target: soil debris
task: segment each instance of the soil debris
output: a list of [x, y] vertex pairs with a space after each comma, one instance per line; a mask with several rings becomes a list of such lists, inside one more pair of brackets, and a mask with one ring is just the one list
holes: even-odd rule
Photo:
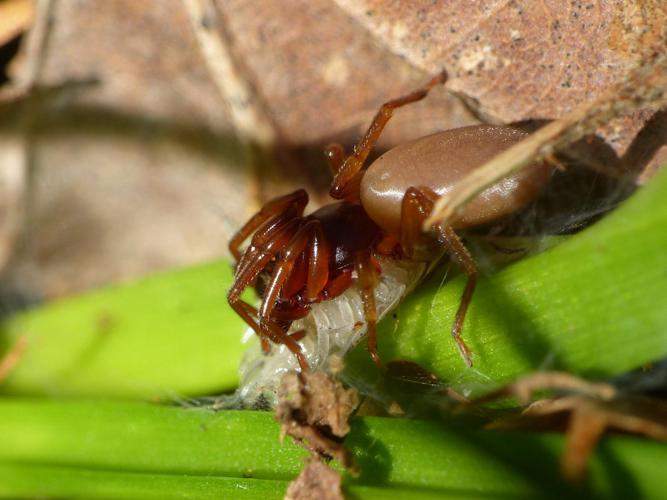
[[341, 478], [339, 473], [335, 471], [319, 460], [309, 459], [301, 473], [289, 486], [285, 498], [287, 500], [343, 500], [344, 498], [341, 487]]
[[359, 404], [359, 396], [355, 389], [346, 389], [335, 376], [322, 372], [303, 373], [289, 372], [283, 377], [278, 392], [279, 401], [276, 410], [276, 419], [281, 425], [281, 439], [286, 435], [291, 436], [295, 441], [309, 451], [314, 459], [323, 460], [335, 459], [347, 469], [353, 469], [353, 463], [349, 451], [342, 443], [344, 438], [349, 432], [349, 418]]

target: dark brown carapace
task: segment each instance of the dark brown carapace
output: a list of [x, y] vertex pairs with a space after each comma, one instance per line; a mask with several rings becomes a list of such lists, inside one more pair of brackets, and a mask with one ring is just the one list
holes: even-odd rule
[[[471, 366], [471, 353], [459, 334], [475, 286], [477, 273], [475, 263], [455, 231], [491, 221], [515, 211], [533, 199], [550, 176], [551, 168], [543, 164], [532, 166], [488, 189], [466, 207], [451, 225], [433, 227], [430, 233], [422, 233], [422, 225], [438, 197], [445, 195], [462, 177], [525, 137], [525, 133], [511, 127], [479, 125], [444, 131], [401, 145], [387, 152], [365, 170], [364, 163], [395, 109], [424, 98], [432, 87], [446, 80], [444, 72], [415, 92], [384, 104], [351, 155], [346, 157], [341, 146], [332, 144], [326, 152], [334, 176], [329, 195], [338, 200], [308, 215], [303, 214], [309, 198], [303, 189], [270, 201], [240, 229], [230, 242], [230, 251], [237, 261], [235, 281], [228, 295], [230, 305], [260, 337], [265, 353], [270, 349], [270, 342], [284, 344], [297, 358], [303, 371], [309, 367], [298, 343], [301, 332], [288, 334], [290, 322], [308, 314], [311, 304], [335, 298], [357, 280], [361, 293], [368, 330], [368, 348], [375, 363], [382, 366], [376, 347], [376, 314], [374, 289], [381, 271], [376, 256], [381, 255], [395, 258], [432, 260], [446, 251], [465, 272], [468, 278], [451, 333], [466, 363]], [[262, 294], [261, 307], [257, 309], [239, 297], [247, 286], [255, 286]], [[250, 245], [241, 254], [240, 245], [250, 236]]]

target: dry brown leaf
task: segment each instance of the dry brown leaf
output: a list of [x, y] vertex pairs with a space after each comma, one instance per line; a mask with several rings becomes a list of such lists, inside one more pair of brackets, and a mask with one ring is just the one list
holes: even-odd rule
[[[246, 66], [248, 76], [262, 97], [285, 138], [293, 144], [317, 144], [318, 150], [323, 142], [332, 138], [353, 144], [382, 103], [421, 85], [426, 75], [416, 70], [400, 58], [377, 46], [373, 37], [338, 8], [329, 0], [296, 0], [288, 2], [277, 0], [217, 1], [228, 26], [234, 51]], [[388, 133], [385, 144], [405, 140], [406, 135], [419, 136], [434, 130], [471, 123], [471, 119], [459, 104], [444, 92], [440, 91], [426, 104], [407, 110], [396, 119], [395, 130]]]
[[[242, 169], [242, 155], [225, 112], [225, 107], [203, 63], [180, 0], [172, 0], [153, 5], [128, 1], [108, 2], [52, 2], [52, 11], [48, 44], [40, 58], [28, 58], [16, 77], [36, 69], [36, 84], [46, 88], [66, 81], [97, 78], [98, 85], [42, 101], [21, 116], [31, 113], [29, 136], [30, 170], [33, 174], [29, 224], [24, 230], [22, 252], [14, 258], [8, 279], [45, 296], [64, 295], [109, 282], [129, 279], [153, 271], [223, 256], [229, 236], [254, 208], [249, 177]], [[17, 121], [3, 114], [1, 127], [13, 136], [24, 131], [16, 129]]]
[[[489, 120], [504, 123], [530, 119], [556, 119], [569, 112], [578, 104], [595, 98], [609, 85], [623, 78], [640, 50], [653, 44], [667, 20], [667, 4], [658, 0], [636, 0], [625, 2], [498, 0], [479, 2], [457, 0], [445, 3], [416, 0], [405, 2], [384, 2], [380, 0], [334, 0], [365, 26], [389, 49], [405, 57], [416, 66], [431, 74], [446, 68], [450, 76], [449, 88], [466, 99], [478, 112]], [[632, 118], [611, 123], [604, 133], [609, 143], [621, 154], [650, 115], [639, 114]]]
[[0, 47], [27, 29], [30, 25], [32, 21], [34, 13], [34, 9], [33, 0], [4, 0], [0, 2]]
[[508, 397], [516, 397], [520, 403], [525, 405], [529, 403], [535, 392], [547, 390], [565, 390], [588, 394], [594, 396], [607, 400], [616, 396], [616, 390], [612, 385], [605, 383], [593, 383], [580, 378], [565, 372], [554, 372], [546, 371], [532, 374], [521, 378], [513, 383], [508, 385], [481, 398], [478, 398], [474, 403], [479, 404]]
[[213, 0], [183, 0], [182, 4], [189, 16], [192, 28], [213, 81], [228, 105], [235, 129], [241, 140], [251, 141], [266, 148], [272, 147], [276, 141], [276, 126], [272, 121], [258, 95], [243, 78], [243, 63], [233, 56], [225, 22], [218, 17]]
[[[563, 117], [549, 123], [518, 143], [499, 154], [460, 180], [446, 196], [438, 199], [431, 214], [423, 224], [424, 230], [428, 230], [434, 223], [447, 223], [453, 215], [482, 191], [510, 174], [537, 162], [550, 159], [555, 153], [559, 153], [583, 138], [592, 137], [598, 127], [619, 116], [626, 116], [632, 112], [643, 108], [656, 110], [665, 105], [667, 98], [667, 53], [664, 49], [667, 38], [667, 31], [658, 42], [644, 50], [626, 76], [607, 88], [594, 100], [581, 103]], [[621, 165], [627, 161], [628, 154], [618, 161]], [[664, 117], [664, 112], [658, 112], [656, 116]]]

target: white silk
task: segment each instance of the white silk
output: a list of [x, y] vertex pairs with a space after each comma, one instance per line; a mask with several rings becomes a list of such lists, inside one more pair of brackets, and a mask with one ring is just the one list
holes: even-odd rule
[[[342, 357], [365, 336], [367, 328], [360, 291], [354, 282], [344, 293], [334, 299], [312, 305], [309, 315], [292, 323], [290, 333], [305, 329], [306, 335], [299, 343], [310, 366], [315, 369], [327, 369], [329, 359], [334, 355]], [[240, 398], [242, 406], [253, 406], [260, 400], [272, 406], [276, 403], [276, 391], [280, 380], [287, 371], [298, 370], [298, 363], [294, 355], [283, 345], [273, 345], [268, 356], [262, 353], [259, 344], [253, 334], [253, 344], [246, 353], [240, 367], [240, 385], [236, 395]], [[408, 293], [420, 282], [427, 270], [427, 264], [413, 261], [403, 261], [385, 258], [380, 260], [382, 270], [379, 283], [375, 290], [376, 308], [380, 319], [393, 310]]]

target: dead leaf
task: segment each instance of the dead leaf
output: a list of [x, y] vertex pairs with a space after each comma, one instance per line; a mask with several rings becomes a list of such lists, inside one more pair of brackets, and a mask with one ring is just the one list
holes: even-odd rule
[[[23, 229], [21, 252], [14, 259], [7, 279], [44, 296], [62, 295], [172, 267], [223, 256], [229, 236], [255, 208], [251, 191], [251, 180], [242, 167], [242, 153], [224, 111], [224, 104], [206, 70], [180, 2], [175, 0], [151, 6], [134, 2], [53, 2], [48, 44], [40, 58], [35, 84], [42, 87], [56, 86], [64, 81], [97, 78], [98, 85], [40, 102], [30, 110], [29, 170], [32, 174], [28, 226]], [[23, 133], [7, 115], [2, 115], [0, 126], [10, 134]], [[29, 72], [36, 61], [33, 56], [19, 72]]]
[[607, 400], [616, 396], [616, 389], [608, 383], [593, 383], [564, 372], [545, 371], [528, 375], [502, 388], [474, 401], [475, 405], [508, 397], [516, 397], [520, 403], [525, 405], [529, 403], [535, 392], [547, 390], [565, 390], [588, 394]]
[[640, 108], [658, 109], [666, 103], [667, 97], [664, 90], [667, 85], [667, 54], [664, 50], [664, 44], [667, 39], [667, 32], [659, 43], [646, 49], [637, 60], [635, 65], [622, 80], [609, 87], [595, 100], [582, 103], [565, 116], [542, 127], [525, 139], [504, 151], [470, 173], [454, 186], [447, 196], [437, 200], [431, 214], [423, 224], [424, 230], [428, 230], [434, 223], [445, 223], [462, 207], [485, 189], [503, 178], [532, 164], [545, 160], [585, 137], [591, 137], [597, 128], [611, 119], [625, 115]]
[[[595, 99], [610, 85], [622, 79], [642, 49], [654, 44], [667, 20], [667, 6], [659, 0], [619, 2], [533, 2], [529, 0], [477, 2], [458, 0], [445, 4], [423, 0], [408, 2], [384, 2], [377, 0], [334, 0], [391, 50], [405, 57], [416, 66], [431, 74], [446, 69], [450, 75], [449, 88], [466, 99], [477, 112], [488, 120], [504, 123], [533, 119], [555, 119], [564, 116], [578, 104]], [[602, 132], [618, 154], [623, 154], [637, 132], [650, 116], [639, 114], [632, 119], [613, 122]]]
[[[306, 169], [324, 188], [331, 181], [321, 150], [330, 141], [342, 142], [349, 147], [356, 142], [381, 104], [421, 85], [427, 76], [396, 56], [377, 46], [375, 39], [329, 0], [298, 0], [287, 2], [277, 0], [217, 1], [226, 21], [233, 51], [244, 64], [248, 78], [257, 90], [279, 129], [279, 135], [296, 148], [300, 158], [307, 163]], [[401, 111], [383, 136], [379, 151], [409, 139], [447, 128], [469, 124], [475, 121], [459, 102], [442, 89], [438, 89], [427, 102]], [[302, 178], [305, 174], [288, 167], [288, 171]]]
[[[25, 184], [35, 187], [26, 197], [30, 202], [27, 227], [21, 227], [21, 250], [13, 260], [10, 279], [45, 296], [61, 295], [171, 267], [223, 256], [229, 237], [265, 199], [295, 186], [312, 188], [314, 205], [326, 198], [324, 189], [330, 180], [322, 156], [322, 147], [331, 140], [353, 145], [381, 103], [418, 87], [434, 70], [412, 59], [420, 50], [407, 51], [408, 61], [377, 44], [384, 37], [366, 28], [330, 0], [258, 1], [187, 0], [211, 7], [200, 20], [220, 40], [234, 66], [230, 73], [257, 97], [256, 107], [274, 128], [278, 151], [288, 151], [290, 160], [281, 164], [277, 184], [271, 186], [263, 169], [258, 180], [250, 170], [243, 137], [238, 140], [238, 122], [228, 110], [243, 108], [247, 101], [229, 103], [230, 95], [223, 96], [203, 55], [183, 0], [167, 0], [156, 5], [124, 0], [99, 4], [84, 0], [80, 2], [39, 2], [53, 9], [45, 50], [39, 57], [29, 57], [18, 70], [17, 82], [35, 74], [37, 86], [47, 87], [93, 77], [100, 83], [93, 89], [54, 98], [31, 111], [29, 171], [35, 176]], [[426, 101], [397, 113], [379, 145], [378, 152], [411, 138], [477, 121], [458, 100], [439, 88]], [[529, 113], [526, 102], [495, 96], [505, 88], [499, 75], [484, 73], [494, 68], [485, 66], [471, 75], [454, 75], [453, 83], [467, 89], [490, 114], [497, 103], [505, 102], [511, 110]], [[453, 64], [453, 57], [495, 41], [490, 21], [479, 24], [489, 32], [476, 42], [467, 35], [454, 45], [437, 48]], [[615, 42], [604, 50], [623, 62], [632, 48], [624, 30], [611, 36], [612, 19], [595, 33]], [[590, 78], [577, 74], [576, 86], [566, 92], [565, 107], [589, 86], [604, 84], [617, 68], [604, 68]], [[414, 31], [412, 9], [404, 11], [405, 44], [416, 37], [432, 44], [439, 40], [435, 24], [430, 36]], [[429, 15], [421, 22], [440, 23], [446, 32], [449, 20], [467, 23], [463, 6], [454, 15], [441, 7], [437, 17], [425, 6]], [[518, 44], [500, 45], [498, 51], [519, 65], [529, 49], [527, 38]], [[522, 86], [539, 85], [543, 81], [556, 82], [551, 78], [522, 76]], [[3, 115], [0, 120], [1, 129], [16, 135], [16, 123]], [[344, 7], [358, 19], [361, 6], [375, 4], [361, 2]], [[561, 90], [550, 87], [547, 102], [561, 102]], [[589, 59], [608, 57], [602, 47], [591, 54]], [[500, 14], [514, 20], [510, 7], [501, 5]], [[373, 7], [379, 13], [395, 7], [382, 5]], [[424, 61], [434, 61], [433, 52], [426, 51]], [[632, 19], [626, 7], [619, 19]], [[562, 30], [579, 26], [572, 19]], [[595, 16], [602, 16], [605, 5], [596, 9]], [[556, 61], [552, 46], [546, 57]]]

